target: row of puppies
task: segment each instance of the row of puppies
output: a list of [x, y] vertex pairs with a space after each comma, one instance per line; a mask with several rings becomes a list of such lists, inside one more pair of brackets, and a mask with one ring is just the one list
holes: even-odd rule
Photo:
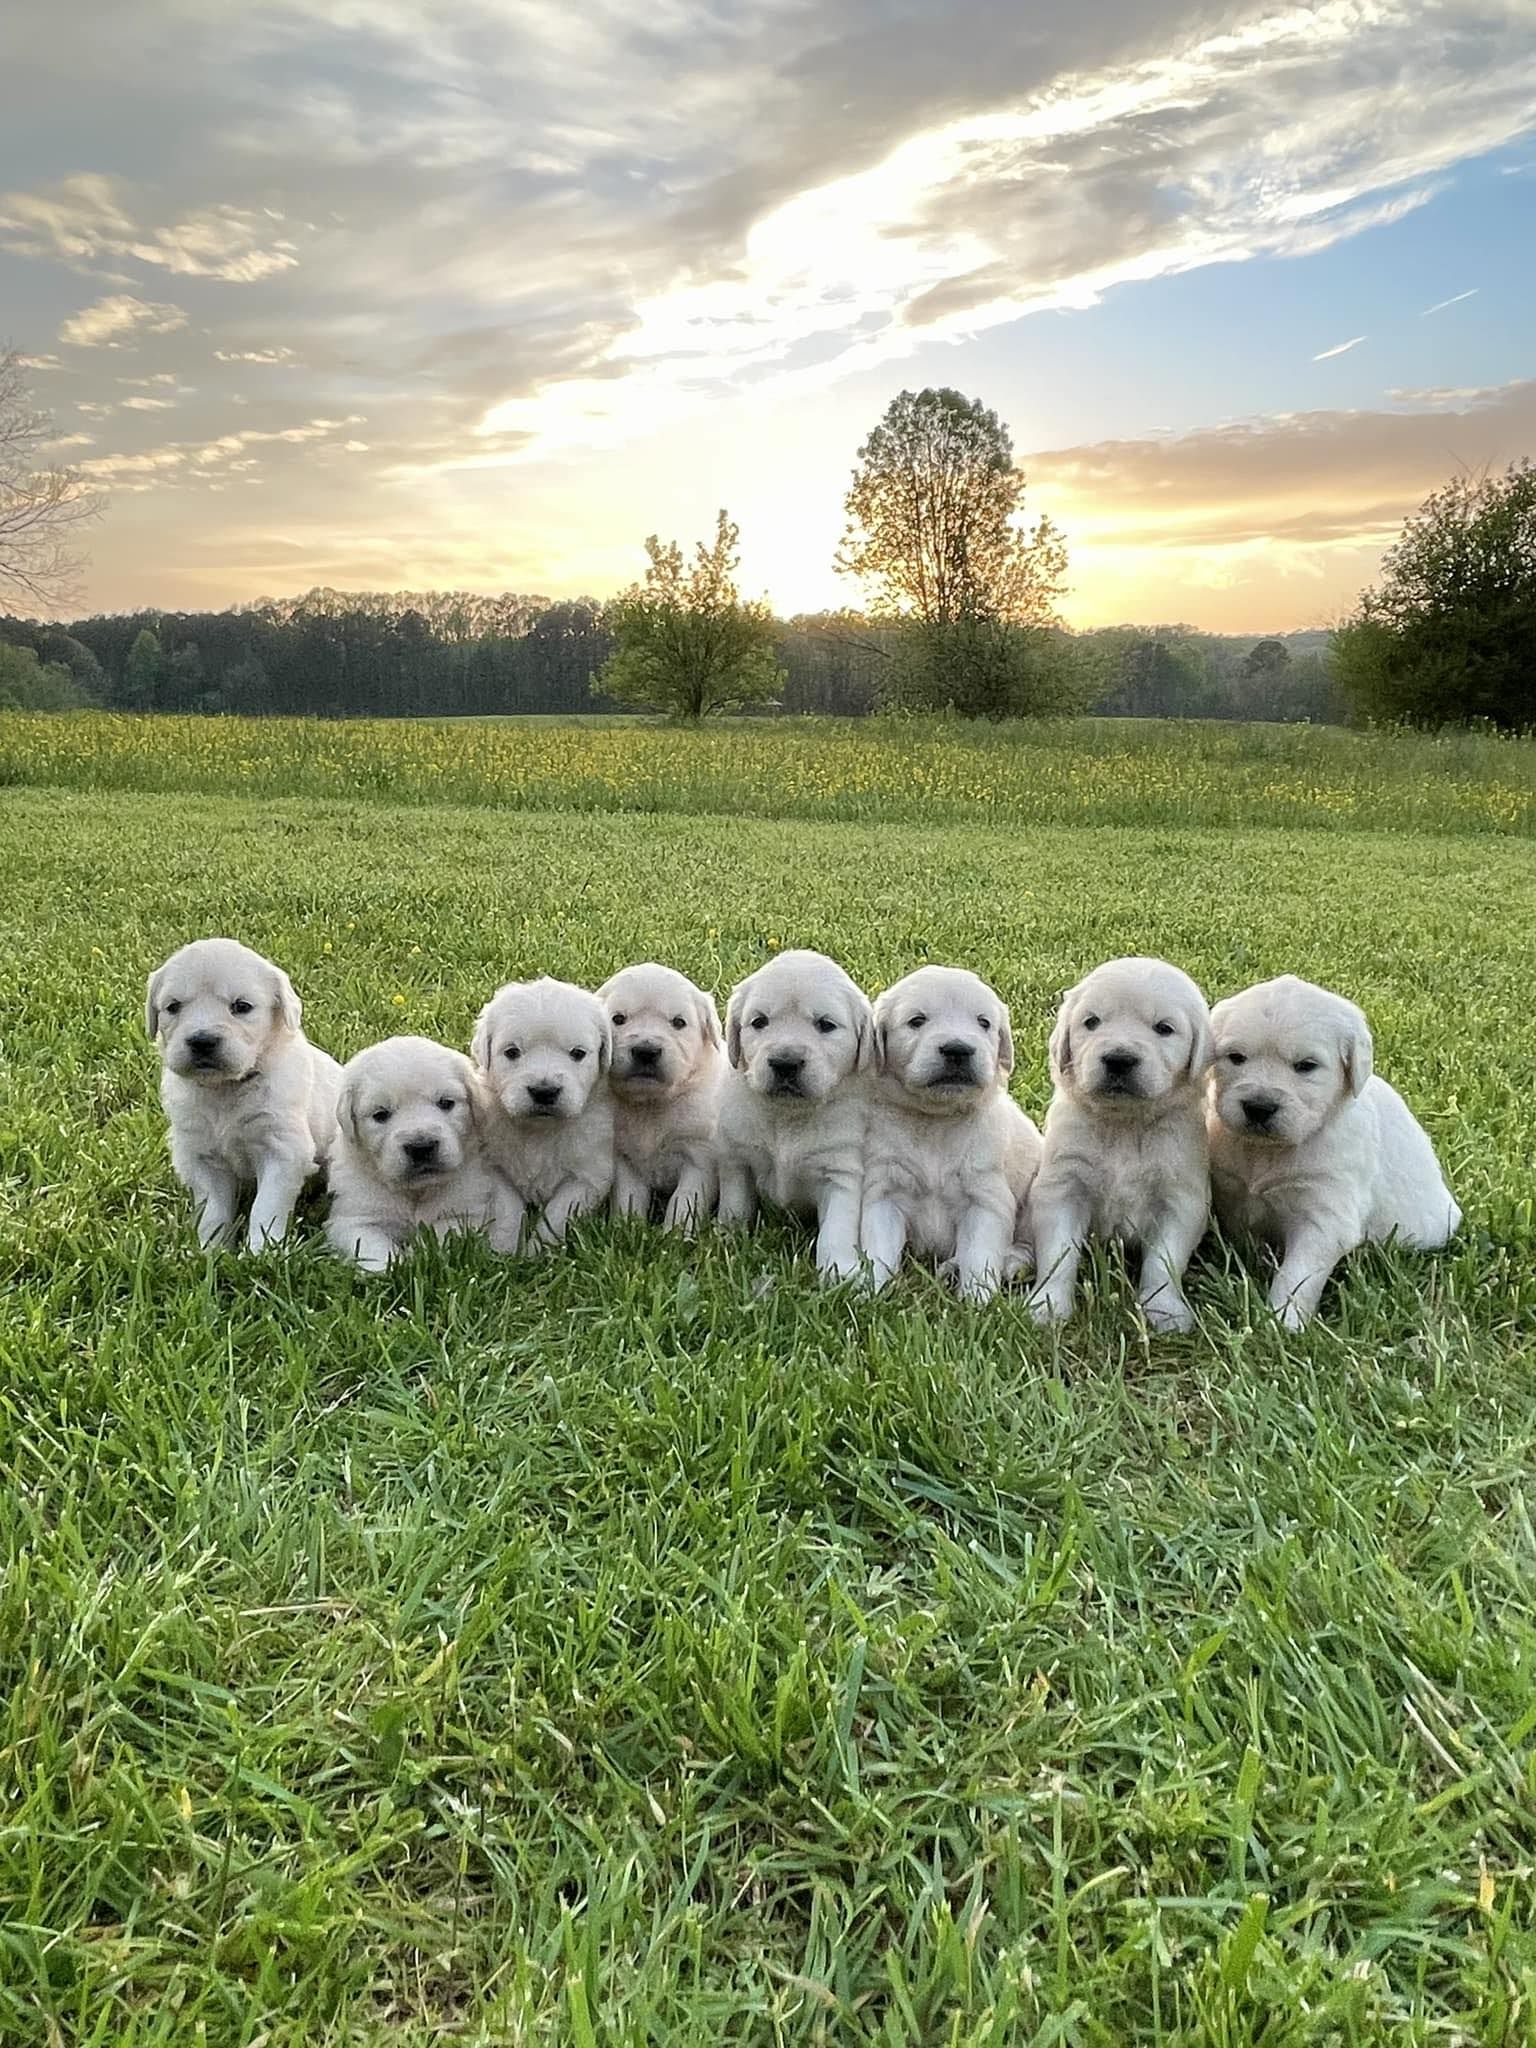
[[201, 1243], [226, 1236], [249, 1189], [252, 1248], [282, 1237], [304, 1182], [322, 1167], [330, 1180], [329, 1240], [365, 1270], [381, 1270], [418, 1231], [482, 1230], [499, 1251], [557, 1245], [572, 1218], [604, 1206], [689, 1231], [713, 1211], [724, 1226], [749, 1224], [761, 1202], [815, 1218], [821, 1271], [886, 1285], [909, 1250], [931, 1258], [975, 1301], [1033, 1265], [1032, 1310], [1043, 1323], [1070, 1314], [1082, 1250], [1092, 1239], [1119, 1240], [1140, 1252], [1139, 1304], [1154, 1329], [1190, 1328], [1182, 1276], [1215, 1204], [1222, 1222], [1275, 1244], [1280, 1260], [1270, 1300], [1290, 1328], [1307, 1322], [1338, 1259], [1365, 1240], [1440, 1246], [1461, 1222], [1428, 1139], [1398, 1095], [1373, 1073], [1370, 1029], [1355, 1004], [1287, 975], [1208, 1008], [1196, 984], [1167, 962], [1136, 958], [1104, 964], [1065, 996], [1049, 1044], [1054, 1093], [1042, 1133], [1007, 1092], [1014, 1054], [1008, 1010], [994, 990], [965, 970], [925, 966], [869, 1002], [835, 961], [803, 950], [778, 955], [732, 991], [723, 1036], [713, 998], [675, 971], [651, 964], [624, 969], [594, 994], [551, 979], [503, 986], [480, 1013], [469, 1058], [422, 1038], [391, 1038], [340, 1066], [303, 1036], [299, 999], [282, 970], [230, 939], [187, 945], [150, 977], [145, 1024], [160, 1046], [174, 1168], [198, 1201]]

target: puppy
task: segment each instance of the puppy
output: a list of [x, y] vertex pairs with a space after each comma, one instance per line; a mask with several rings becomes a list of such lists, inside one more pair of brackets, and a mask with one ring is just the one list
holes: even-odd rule
[[1300, 1329], [1311, 1319], [1337, 1261], [1361, 1243], [1392, 1238], [1417, 1250], [1443, 1246], [1462, 1221], [1429, 1139], [1397, 1092], [1373, 1073], [1373, 1042], [1367, 1021], [1355, 1003], [1293, 976], [1282, 976], [1218, 1003], [1211, 1015], [1216, 1051], [1209, 1084], [1208, 1122], [1214, 1195], [1221, 1223], [1276, 1244], [1281, 1260], [1269, 1299], [1287, 1329]]
[[867, 1108], [863, 1080], [873, 1061], [873, 1016], [867, 999], [837, 963], [816, 952], [796, 950], [776, 956], [732, 991], [727, 1010], [727, 1053], [730, 1070], [722, 1086], [717, 1133], [720, 1220], [725, 1226], [750, 1223], [761, 1200], [818, 1220], [817, 1265], [824, 1275], [851, 1278], [861, 1270], [859, 1240]]
[[1100, 966], [1065, 996], [1048, 1048], [1054, 1091], [1044, 1126], [1042, 1162], [1028, 1202], [1037, 1279], [1031, 1310], [1043, 1324], [1070, 1314], [1081, 1249], [1088, 1238], [1117, 1239], [1141, 1249], [1139, 1303], [1149, 1325], [1157, 1331], [1186, 1331], [1194, 1318], [1181, 1289], [1184, 1270], [1207, 1225], [1210, 1173], [1200, 1086], [1212, 1053], [1205, 997], [1187, 975], [1158, 959], [1125, 958]]
[[968, 971], [932, 966], [917, 970], [883, 993], [874, 1006], [875, 1072], [866, 1155], [861, 1242], [876, 1288], [891, 1280], [907, 1245], [947, 1263], [962, 1296], [981, 1302], [992, 1297], [1010, 1267], [1016, 1224], [1041, 1158], [1041, 1134], [1006, 1091], [1014, 1057], [1009, 1012], [993, 989]]
[[162, 1059], [161, 1099], [168, 1118], [173, 1169], [198, 1202], [198, 1241], [205, 1249], [229, 1235], [246, 1191], [252, 1191], [247, 1243], [252, 1251], [283, 1238], [303, 1185], [324, 1164], [333, 1139], [340, 1068], [302, 1034], [300, 1001], [287, 975], [267, 959], [230, 938], [207, 938], [185, 945], [149, 976], [144, 1021]]
[[615, 1173], [612, 1203], [614, 1214], [649, 1216], [653, 1195], [665, 1198], [664, 1226], [692, 1233], [714, 1207], [718, 1186], [714, 1141], [720, 1085], [726, 1067], [720, 1023], [713, 999], [680, 973], [659, 964], [640, 964], [623, 969], [597, 991], [614, 1033], [610, 1084], [615, 1106]]
[[494, 1099], [486, 1127], [487, 1156], [510, 1190], [509, 1224], [514, 1244], [521, 1234], [528, 1208], [541, 1211], [524, 1248], [535, 1252], [562, 1242], [570, 1220], [606, 1203], [615, 1178], [614, 1111], [608, 1085], [613, 1033], [605, 1010], [595, 995], [571, 984], [547, 978], [502, 986], [482, 1011], [473, 1037], [472, 1056]]
[[329, 1169], [331, 1205], [326, 1234], [337, 1251], [368, 1272], [382, 1271], [418, 1230], [430, 1229], [440, 1237], [471, 1230], [484, 1231], [498, 1251], [516, 1249], [516, 1231], [509, 1216], [510, 1198], [483, 1156], [481, 1129], [485, 1112], [480, 1077], [466, 1056], [420, 1037], [401, 1036], [366, 1049], [342, 1068], [337, 1114], [339, 1130]]

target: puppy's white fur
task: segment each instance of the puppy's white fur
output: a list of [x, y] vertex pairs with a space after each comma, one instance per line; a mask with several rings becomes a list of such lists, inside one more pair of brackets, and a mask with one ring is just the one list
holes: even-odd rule
[[1188, 1330], [1194, 1319], [1181, 1287], [1186, 1266], [1206, 1227], [1209, 1207], [1209, 1169], [1201, 1086], [1212, 1051], [1205, 997], [1187, 975], [1163, 961], [1132, 957], [1103, 964], [1066, 995], [1049, 1044], [1054, 1094], [1045, 1120], [1043, 1159], [1028, 1202], [1037, 1278], [1032, 1307], [1038, 1321], [1049, 1322], [1070, 1315], [1082, 1246], [1090, 1239], [1118, 1239], [1141, 1250], [1139, 1302], [1148, 1324], [1155, 1330]]
[[1042, 1158], [1040, 1133], [1006, 1090], [1015, 1057], [1008, 1010], [994, 990], [968, 971], [929, 965], [884, 991], [874, 1006], [876, 1056], [866, 1155], [861, 1240], [876, 1288], [891, 1280], [907, 1246], [945, 1263], [963, 1296], [983, 1302], [996, 1292], [1007, 1272], [1022, 1204]]
[[679, 972], [652, 962], [623, 968], [597, 991], [614, 1032], [610, 1087], [614, 1099], [616, 1164], [612, 1203], [614, 1214], [649, 1216], [653, 1196], [665, 1199], [664, 1224], [691, 1233], [714, 1208], [719, 1184], [714, 1145], [720, 1087], [726, 1068], [720, 1023], [713, 998]]
[[483, 1231], [499, 1251], [517, 1248], [508, 1195], [483, 1154], [482, 1129], [487, 1111], [481, 1077], [465, 1055], [421, 1037], [398, 1036], [364, 1050], [343, 1067], [337, 1111], [338, 1135], [329, 1170], [331, 1204], [326, 1233], [335, 1249], [366, 1271], [381, 1271], [424, 1228], [442, 1237], [469, 1231]]
[[490, 1091], [492, 1106], [486, 1128], [487, 1153], [513, 1196], [516, 1239], [531, 1208], [540, 1210], [525, 1249], [542, 1250], [563, 1241], [570, 1220], [600, 1207], [609, 1197], [615, 1169], [613, 1104], [608, 1084], [613, 1037], [607, 1014], [595, 995], [571, 984], [545, 977], [532, 982], [508, 984], [499, 989], [481, 1013], [473, 1037], [472, 1056]]
[[1287, 1328], [1299, 1329], [1311, 1318], [1337, 1261], [1361, 1243], [1389, 1238], [1419, 1250], [1443, 1246], [1459, 1226], [1462, 1213], [1448, 1189], [1430, 1140], [1396, 1091], [1373, 1073], [1373, 1040], [1364, 1014], [1349, 1000], [1293, 976], [1282, 976], [1218, 1003], [1211, 1016], [1216, 1050], [1209, 1085], [1208, 1121], [1214, 1195], [1222, 1223], [1274, 1243], [1281, 1258], [1269, 1299]]
[[160, 1094], [169, 1123], [173, 1168], [198, 1203], [198, 1240], [205, 1248], [229, 1236], [246, 1192], [252, 1193], [247, 1242], [252, 1251], [283, 1238], [303, 1185], [325, 1163], [334, 1133], [340, 1067], [303, 1034], [301, 1004], [286, 973], [262, 956], [229, 938], [207, 938], [185, 945], [151, 974], [146, 991], [145, 1029], [158, 1046], [162, 1063]]
[[864, 1080], [873, 1063], [873, 1018], [868, 1000], [838, 964], [817, 952], [796, 950], [778, 955], [736, 987], [728, 1001], [726, 1038], [729, 1069], [722, 1088], [717, 1133], [720, 1221], [725, 1225], [749, 1224], [762, 1200], [817, 1220], [817, 1266], [825, 1275], [853, 1278], [861, 1269], [859, 1235], [868, 1103]]

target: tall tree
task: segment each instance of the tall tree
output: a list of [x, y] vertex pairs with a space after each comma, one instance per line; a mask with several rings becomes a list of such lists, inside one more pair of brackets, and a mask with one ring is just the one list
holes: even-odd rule
[[53, 431], [50, 418], [31, 404], [23, 360], [13, 349], [0, 352], [0, 594], [18, 597], [30, 605], [55, 605], [69, 593], [81, 560], [70, 544], [71, 535], [100, 511], [102, 502], [76, 471], [47, 464], [39, 460]]
[[665, 712], [686, 722], [775, 697], [784, 679], [776, 658], [776, 624], [766, 603], [743, 600], [738, 591], [739, 531], [722, 509], [713, 544], [697, 543], [692, 566], [686, 566], [680, 545], [650, 536], [644, 545], [650, 562], [644, 580], [607, 606], [604, 622], [614, 639], [614, 650], [592, 682], [593, 693], [619, 702]]
[[159, 708], [165, 665], [160, 640], [154, 631], [147, 627], [140, 630], [129, 651], [125, 669], [125, 696], [130, 708], [148, 710]]
[[995, 413], [949, 388], [900, 393], [862, 447], [846, 501], [847, 525], [835, 566], [865, 584], [874, 617], [902, 622], [886, 694], [897, 701], [992, 719], [1067, 708], [1081, 695], [1082, 681], [1066, 641], [1052, 631], [1066, 567], [1066, 547], [1058, 530], [1043, 516], [1031, 529], [1022, 524], [1025, 479], [1015, 465], [1010, 435]]
[[1052, 622], [1066, 569], [1066, 547], [1058, 530], [1044, 516], [1029, 530], [1021, 524], [1026, 479], [1014, 464], [1011, 437], [995, 413], [950, 388], [900, 393], [862, 447], [846, 501], [848, 524], [835, 566], [868, 586], [872, 611], [940, 626], [973, 619], [1026, 627]]
[[1333, 648], [1336, 679], [1358, 715], [1431, 727], [1485, 720], [1511, 730], [1536, 725], [1536, 469], [1527, 459], [1499, 475], [1456, 478], [1428, 498], [1384, 558], [1382, 583], [1363, 594], [1356, 614], [1335, 632]]

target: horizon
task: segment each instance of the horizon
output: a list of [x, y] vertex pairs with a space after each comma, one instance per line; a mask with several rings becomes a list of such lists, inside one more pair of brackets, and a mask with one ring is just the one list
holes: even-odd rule
[[725, 505], [742, 530], [741, 588], [785, 617], [863, 602], [831, 568], [856, 451], [898, 389], [951, 384], [1000, 414], [1028, 480], [1027, 517], [1050, 514], [1072, 547], [1063, 618], [1076, 629], [1154, 621], [1252, 637], [1324, 628], [1351, 607], [1408, 514], [1452, 473], [1500, 468], [1535, 449], [1536, 9], [1529, 0], [1147, 8], [1035, 24], [968, 0], [938, 19], [872, 0], [814, 13], [789, 0], [734, 15], [707, 0], [673, 0], [641, 26], [610, 0], [574, 19], [547, 0], [472, 0], [445, 26], [416, 0], [263, 0], [236, 20], [175, 0], [124, 10], [69, 0], [12, 26], [0, 107], [0, 323], [57, 429], [50, 453], [111, 493], [79, 595], [54, 613], [218, 610], [320, 586], [357, 591], [457, 588], [605, 598], [641, 576], [648, 532], [693, 545]]

